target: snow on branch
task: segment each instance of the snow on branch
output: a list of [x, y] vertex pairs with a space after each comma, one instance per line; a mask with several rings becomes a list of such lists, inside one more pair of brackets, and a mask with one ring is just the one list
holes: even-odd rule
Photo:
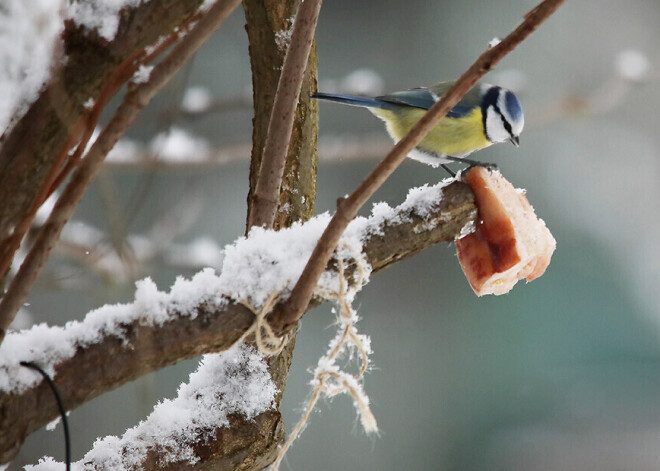
[[[59, 185], [58, 181], [65, 180], [67, 175], [72, 172], [71, 176], [62, 194], [58, 199], [45, 225], [36, 237], [33, 245], [7, 290], [0, 301], [0, 339], [25, 299], [31, 287], [49, 255], [63, 228], [80, 202], [84, 193], [96, 176], [102, 163], [109, 151], [135, 119], [144, 106], [158, 93], [180, 68], [205, 42], [239, 4], [241, 0], [224, 0], [216, 2], [195, 24], [188, 25], [184, 35], [180, 36], [183, 31], [169, 36], [168, 40], [180, 39], [154, 68], [147, 83], [134, 85], [127, 93], [111, 118], [82, 160], [82, 151], [76, 151], [61, 171], [52, 175], [52, 179], [45, 189], [50, 191], [51, 185]], [[33, 213], [28, 213], [14, 235], [13, 252], [18, 248], [18, 242], [29, 226]], [[89, 125], [84, 132], [78, 147], [83, 150], [95, 127]], [[129, 71], [133, 71], [138, 64], [129, 61], [126, 69], [120, 68], [116, 80], [121, 83], [120, 76]], [[159, 51], [148, 53], [145, 48], [139, 55], [143, 60], [151, 60]], [[95, 104], [96, 119], [100, 118], [101, 103]], [[9, 257], [0, 262], [0, 272], [4, 271], [3, 267], [13, 256]], [[35, 213], [38, 206], [32, 206]], [[165, 47], [166, 42], [158, 47]]]
[[[230, 426], [229, 415], [237, 414], [249, 420], [273, 407], [277, 389], [268, 372], [268, 367], [261, 354], [242, 343], [221, 354], [212, 354], [204, 356], [197, 371], [190, 375], [189, 382], [180, 386], [177, 397], [171, 400], [165, 400], [156, 405], [152, 413], [136, 426], [127, 430], [122, 437], [108, 436], [96, 441], [92, 449], [78, 462], [72, 464], [72, 469], [143, 469], [148, 456], [151, 461], [156, 461], [159, 467], [176, 463], [193, 465], [201, 460], [194, 445], [214, 438], [216, 429]], [[29, 471], [61, 470], [62, 465], [50, 457], [44, 457], [37, 465], [25, 467]]]
[[16, 120], [22, 117], [29, 106], [36, 98], [43, 85], [48, 79], [58, 37], [64, 26], [61, 10], [64, 2], [55, 0], [43, 0], [27, 2], [23, 0], [5, 0], [0, 9], [0, 91], [0, 133], [8, 127], [12, 119]]
[[[3, 134], [0, 149], [0, 200], [4, 202], [0, 207], [0, 279], [6, 275], [15, 252], [34, 214], [63, 168], [71, 146], [75, 145], [92, 116], [89, 105], [96, 102], [101, 95], [122, 86], [121, 65], [132, 64], [147, 44], [156, 44], [198, 13], [203, 0], [117, 0], [110, 3], [119, 7], [119, 29], [113, 41], [107, 41], [71, 20], [71, 13], [67, 8], [69, 1], [47, 0], [30, 1], [13, 0], [3, 3], [0, 13], [0, 43], [6, 43], [0, 52], [0, 83], [8, 98], [0, 97], [0, 130]], [[80, 0], [73, 3], [72, 10], [102, 3], [98, 0]], [[23, 61], [14, 62], [18, 55], [30, 58], [29, 68]], [[52, 55], [65, 60], [51, 60]]]
[[[8, 334], [0, 349], [0, 401], [5, 413], [0, 415], [0, 463], [8, 460], [17, 452], [25, 436], [55, 418], [58, 410], [48, 397], [50, 393], [35, 374], [19, 366], [19, 361], [34, 361], [53, 376], [69, 411], [99, 394], [157, 369], [200, 354], [227, 350], [253, 325], [255, 314], [239, 302], [261, 306], [273, 292], [288, 292], [298, 278], [318, 238], [330, 220], [328, 213], [277, 232], [255, 228], [247, 238], [242, 238], [225, 248], [223, 269], [218, 275], [211, 269], [202, 270], [190, 280], [179, 278], [168, 292], [161, 292], [149, 278], [138, 282], [134, 303], [107, 305], [89, 313], [82, 322], [72, 321], [61, 327], [35, 326], [29, 330]], [[370, 218], [356, 218], [345, 233], [341, 243], [364, 253], [373, 270], [377, 270], [439, 242], [451, 242], [477, 216], [471, 191], [464, 183], [445, 182], [411, 190], [405, 202], [393, 209], [383, 202], [375, 205]], [[337, 274], [330, 268], [321, 279], [320, 286], [337, 291]], [[348, 258], [346, 276], [350, 281], [352, 265]]]
[[69, 6], [68, 13], [68, 18], [78, 25], [97, 32], [103, 38], [108, 41], [113, 40], [117, 32], [120, 20], [119, 11], [125, 8], [138, 6], [142, 0], [123, 0], [110, 2], [95, 0], [88, 0], [83, 2], [78, 1], [74, 2]]

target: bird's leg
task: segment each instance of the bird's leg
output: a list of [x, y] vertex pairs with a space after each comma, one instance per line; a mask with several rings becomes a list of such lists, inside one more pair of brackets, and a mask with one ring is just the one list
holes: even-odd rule
[[[463, 163], [469, 166], [461, 173], [465, 173], [474, 167], [483, 167], [490, 170], [497, 170], [498, 168], [496, 164], [492, 163], [486, 163], [464, 158], [448, 156], [445, 156], [446, 159], [457, 162]], [[445, 168], [444, 164], [442, 168]]]
[[451, 177], [454, 178], [456, 177], [456, 173], [452, 170], [445, 164], [441, 164], [441, 167], [450, 174]]

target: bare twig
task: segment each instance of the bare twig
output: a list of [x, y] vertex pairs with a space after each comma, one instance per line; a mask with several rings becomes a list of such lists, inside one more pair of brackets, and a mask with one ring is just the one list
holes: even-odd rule
[[259, 175], [254, 194], [248, 227], [259, 226], [272, 227], [279, 202], [280, 189], [298, 101], [306, 67], [313, 41], [317, 21], [321, 5], [321, 0], [308, 0], [300, 4], [294, 22], [291, 40], [284, 62], [271, 114]]
[[[242, 304], [230, 303], [221, 309], [200, 301], [194, 318], [177, 311], [169, 313], [170, 320], [159, 326], [147, 325], [137, 320], [117, 326], [123, 337], [110, 333], [103, 334], [97, 343], [78, 346], [73, 357], [48, 366], [56, 372], [54, 379], [70, 410], [90, 399], [150, 372], [200, 354], [226, 350], [252, 326], [256, 315]], [[435, 244], [452, 242], [465, 225], [475, 219], [476, 213], [472, 192], [465, 183], [455, 182], [442, 189], [435, 203], [424, 217], [417, 215], [414, 208], [402, 207], [388, 219], [379, 221], [379, 225], [371, 225], [370, 236], [362, 246], [368, 262], [375, 272]], [[26, 435], [38, 429], [56, 417], [58, 413], [45, 383], [19, 394], [0, 393], [1, 414], [0, 419], [0, 464], [7, 462], [16, 454]], [[352, 260], [346, 260], [347, 279], [353, 280]]]
[[138, 85], [129, 92], [119, 106], [115, 114], [80, 164], [55, 206], [48, 220], [40, 232], [31, 251], [26, 258], [0, 304], [0, 342], [5, 333], [56, 242], [63, 227], [75, 210], [88, 186], [96, 176], [105, 157], [135, 118], [139, 112], [206, 40], [238, 5], [241, 0], [219, 0], [209, 10], [190, 30], [161, 63], [155, 66], [147, 83]]
[[268, 318], [275, 330], [280, 332], [296, 324], [307, 308], [314, 289], [344, 230], [365, 203], [423, 138], [476, 83], [482, 76], [526, 38], [564, 2], [564, 0], [545, 0], [526, 15], [524, 21], [500, 43], [484, 52], [476, 61], [456, 82], [451, 88], [394, 147], [386, 157], [348, 197], [339, 199], [337, 203], [337, 211], [319, 240], [289, 299], [277, 307]]
[[[249, 159], [251, 144], [246, 142], [237, 144], [225, 145], [214, 148], [206, 154], [198, 155], [191, 155], [186, 159], [165, 159], [146, 150], [141, 150], [126, 156], [118, 155], [116, 159], [110, 158], [104, 162], [104, 169], [114, 171], [128, 171], [138, 169], [161, 170], [165, 171], [170, 170], [204, 168], [212, 168], [218, 166], [246, 163]], [[391, 141], [384, 134], [379, 136], [354, 136], [350, 135], [329, 137], [320, 140], [318, 145], [319, 161], [329, 165], [344, 164], [354, 162], [370, 161], [379, 159], [391, 149]]]

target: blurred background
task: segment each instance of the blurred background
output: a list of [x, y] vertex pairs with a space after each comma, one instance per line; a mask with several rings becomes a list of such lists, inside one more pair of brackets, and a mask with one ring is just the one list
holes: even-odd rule
[[[361, 430], [348, 396], [320, 403], [303, 434], [290, 451], [282, 469], [421, 470], [656, 470], [660, 461], [660, 247], [660, 124], [656, 116], [660, 95], [660, 4], [655, 0], [570, 0], [485, 79], [513, 89], [522, 102], [527, 120], [519, 149], [503, 144], [479, 152], [478, 160], [496, 163], [513, 185], [526, 188], [529, 200], [557, 238], [557, 249], [546, 275], [529, 285], [518, 284], [508, 296], [476, 298], [461, 272], [453, 246], [436, 246], [375, 276], [358, 298], [361, 332], [372, 336], [373, 366], [364, 383], [382, 434], [369, 438]], [[149, 275], [165, 291], [178, 275], [190, 276], [204, 266], [221, 266], [221, 247], [244, 233], [252, 114], [249, 64], [243, 14], [239, 9], [140, 119], [89, 191], [18, 321], [17, 326], [40, 322], [62, 324], [102, 304], [132, 301], [135, 280]], [[320, 90], [376, 94], [457, 78], [495, 38], [506, 36], [538, 1], [334, 1], [323, 4], [317, 35]], [[317, 213], [333, 209], [337, 196], [350, 192], [391, 146], [381, 123], [364, 110], [321, 103]], [[191, 360], [158, 372], [94, 400], [70, 414], [74, 459], [80, 459], [98, 436], [122, 433], [150, 413], [156, 400], [172, 396], [198, 362]], [[283, 403], [288, 432], [297, 422], [315, 364], [333, 333], [334, 316], [327, 304], [304, 316]], [[407, 160], [373, 199], [399, 205], [409, 188], [442, 180], [444, 171]], [[11, 470], [47, 454], [63, 459], [61, 426], [31, 435]]]

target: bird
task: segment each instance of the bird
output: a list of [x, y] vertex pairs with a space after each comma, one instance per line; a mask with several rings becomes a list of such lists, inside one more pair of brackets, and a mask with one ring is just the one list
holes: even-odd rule
[[[465, 158], [470, 154], [493, 144], [508, 141], [518, 147], [521, 132], [524, 126], [524, 116], [520, 102], [513, 92], [500, 86], [483, 83], [477, 83], [435, 126], [419, 144], [409, 153], [408, 157], [435, 167], [441, 166], [453, 176], [454, 172], [446, 166], [447, 163], [459, 162], [472, 166], [495, 166]], [[456, 83], [448, 80], [428, 87], [418, 87], [381, 96], [370, 97], [318, 92], [312, 94], [311, 98], [365, 108], [385, 122], [387, 133], [397, 143], [445, 93]]]

